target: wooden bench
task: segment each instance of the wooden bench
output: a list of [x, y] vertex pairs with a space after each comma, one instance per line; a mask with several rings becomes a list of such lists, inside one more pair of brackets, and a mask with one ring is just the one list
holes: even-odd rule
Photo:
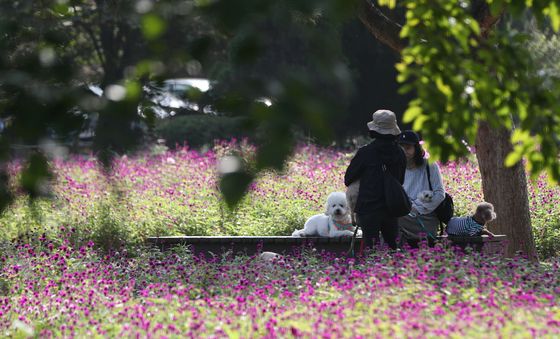
[[505, 252], [507, 244], [507, 239], [506, 235], [497, 235], [490, 237], [487, 235], [483, 235], [481, 236], [439, 236], [438, 239], [440, 241], [448, 241], [451, 245], [461, 247], [459, 248], [465, 249], [466, 247], [470, 247], [477, 251], [481, 252], [485, 254], [496, 254], [503, 255]]
[[[162, 250], [166, 250], [177, 245], [188, 245], [195, 254], [219, 254], [228, 251], [236, 253], [245, 253], [249, 255], [263, 251], [269, 251], [279, 253], [290, 253], [304, 249], [315, 249], [319, 251], [324, 250], [342, 254], [347, 252], [351, 243], [351, 237], [329, 238], [311, 237], [272, 236], [164, 236], [160, 237], [151, 237], [147, 239], [148, 244], [156, 246]], [[501, 254], [504, 250], [506, 235], [497, 235], [492, 238], [484, 235], [475, 237], [438, 237], [438, 241], [463, 248], [470, 247], [478, 251], [488, 254]], [[357, 238], [355, 247], [356, 251], [360, 245], [361, 238]]]

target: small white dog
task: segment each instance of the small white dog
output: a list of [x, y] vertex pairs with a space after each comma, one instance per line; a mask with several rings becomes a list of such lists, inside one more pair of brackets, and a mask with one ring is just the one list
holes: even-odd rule
[[292, 234], [293, 237], [311, 236], [330, 237], [353, 236], [354, 228], [351, 222], [350, 212], [345, 192], [333, 192], [327, 197], [326, 209], [325, 213], [312, 216], [306, 222], [303, 229], [299, 230], [295, 230]]
[[357, 225], [355, 211], [356, 206], [359, 192], [360, 182], [359, 180], [356, 180], [347, 187], [346, 196], [347, 200], [351, 213], [351, 217], [352, 225], [355, 226]]
[[428, 190], [424, 190], [424, 191], [419, 192], [416, 198], [424, 203], [428, 203], [432, 201], [433, 197], [433, 191]]

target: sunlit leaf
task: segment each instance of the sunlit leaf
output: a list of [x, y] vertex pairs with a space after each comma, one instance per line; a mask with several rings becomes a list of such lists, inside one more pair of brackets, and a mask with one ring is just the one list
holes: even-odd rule
[[148, 40], [152, 40], [157, 38], [162, 35], [165, 31], [166, 27], [166, 23], [162, 18], [155, 14], [147, 14], [142, 17], [142, 30], [145, 36]]
[[549, 16], [554, 30], [557, 31], [560, 29], [560, 12], [556, 2], [552, 1], [551, 1], [549, 6], [545, 9], [545, 13]]
[[417, 106], [410, 106], [405, 112], [403, 118], [403, 122], [405, 123], [409, 123], [413, 121], [421, 114], [422, 114], [422, 110], [421, 107]]
[[386, 6], [392, 9], [395, 8], [396, 4], [396, 0], [378, 0], [379, 4], [383, 6]]
[[514, 150], [508, 154], [505, 160], [505, 166], [510, 167], [511, 167], [518, 163], [522, 158], [522, 154], [521, 150]]
[[448, 96], [448, 97], [452, 95], [452, 91], [450, 87], [451, 86], [446, 85], [441, 78], [442, 77], [437, 77], [435, 82], [437, 87], [444, 95]]
[[126, 98], [129, 100], [137, 100], [140, 98], [142, 89], [139, 83], [135, 81], [127, 81], [125, 84], [126, 94]]

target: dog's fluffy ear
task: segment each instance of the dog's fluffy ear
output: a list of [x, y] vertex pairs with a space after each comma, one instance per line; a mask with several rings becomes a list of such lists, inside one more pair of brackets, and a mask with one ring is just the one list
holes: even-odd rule
[[325, 210], [324, 214], [328, 216], [332, 215], [332, 210], [331, 206], [333, 203], [334, 198], [335, 200], [335, 193], [333, 192], [334, 193], [330, 193], [326, 200], [325, 206]]
[[488, 216], [489, 214], [489, 220], [486, 221], [492, 221], [496, 219], [497, 218], [497, 214], [493, 211], [495, 210], [489, 210], [488, 213], [489, 211]]

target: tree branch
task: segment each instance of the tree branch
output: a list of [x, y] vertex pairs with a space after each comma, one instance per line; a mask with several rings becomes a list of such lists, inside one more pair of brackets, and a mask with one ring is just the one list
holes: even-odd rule
[[482, 0], [476, 0], [478, 1], [473, 1], [471, 9], [471, 14], [473, 17], [479, 24], [481, 35], [481, 37], [485, 39], [494, 26], [498, 23], [502, 16], [505, 10], [500, 11], [500, 13], [496, 15], [492, 15], [490, 8], [487, 2]]
[[369, 0], [361, 0], [361, 8], [359, 12], [359, 19], [366, 27], [371, 34], [378, 40], [389, 47], [399, 54], [406, 45], [406, 41], [400, 38], [399, 34], [402, 27], [401, 25], [393, 21], [388, 17], [377, 7]]
[[[362, 0], [358, 17], [368, 30], [376, 39], [390, 48], [395, 52], [400, 53], [405, 48], [407, 44], [406, 40], [401, 39], [399, 35], [402, 25], [382, 12], [380, 8], [375, 5], [371, 0]], [[489, 33], [500, 20], [504, 11], [502, 10], [498, 15], [492, 15], [490, 8], [487, 2], [483, 0], [474, 0], [471, 9], [471, 14], [479, 24], [481, 31], [481, 36], [484, 40]]]
[[93, 31], [89, 26], [89, 25], [79, 20], [73, 21], [80, 26], [83, 30], [90, 38], [93, 44], [96, 53], [102, 65], [106, 63], [102, 48], [99, 43], [97, 39], [97, 37]]

